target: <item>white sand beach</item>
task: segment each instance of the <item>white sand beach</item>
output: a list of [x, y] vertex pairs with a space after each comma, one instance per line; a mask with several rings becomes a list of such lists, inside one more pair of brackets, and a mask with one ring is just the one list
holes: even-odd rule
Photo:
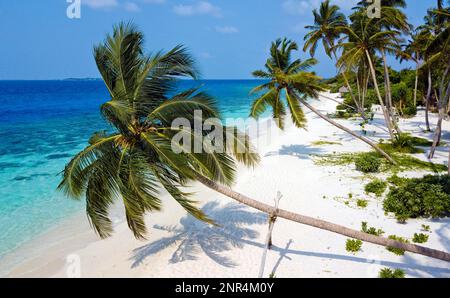
[[[135, 240], [120, 216], [116, 214], [117, 224], [114, 236], [106, 240], [99, 240], [89, 227], [85, 214], [79, 214], [58, 227], [26, 244], [0, 260], [0, 275], [11, 277], [69, 277], [80, 273], [81, 277], [257, 277], [268, 227], [266, 215], [239, 204], [196, 183], [189, 191], [196, 191], [195, 198], [206, 213], [218, 223], [220, 227], [212, 227], [187, 216], [184, 210], [168, 196], [163, 199], [164, 211], [147, 215], [148, 239], [144, 241]], [[352, 152], [369, 151], [370, 147], [334, 127], [311, 113], [307, 113], [308, 123], [307, 131], [290, 126], [282, 133], [267, 130], [260, 138], [271, 132], [271, 143], [258, 146], [262, 162], [254, 169], [240, 168], [235, 190], [271, 205], [278, 190], [282, 193], [280, 208], [359, 230], [363, 221], [386, 232], [385, 236], [393, 234], [411, 239], [414, 234], [420, 232], [422, 224], [429, 225], [432, 232], [424, 246], [450, 252], [450, 219], [411, 219], [405, 224], [399, 224], [393, 215], [386, 215], [382, 208], [382, 199], [364, 193], [364, 185], [370, 181], [354, 169], [354, 165], [344, 166], [321, 166], [314, 163], [311, 154], [331, 154], [335, 152]], [[450, 277], [450, 266], [446, 262], [406, 252], [404, 256], [395, 255], [381, 246], [364, 243], [361, 251], [353, 254], [345, 250], [346, 237], [278, 218], [273, 231], [274, 247], [268, 252], [264, 276], [268, 277], [272, 271], [278, 277], [377, 277], [379, 270], [385, 267], [403, 269], [408, 277]], [[418, 136], [431, 138], [432, 134], [423, 132], [423, 111], [419, 111], [417, 117], [400, 120], [401, 129]], [[370, 138], [377, 142], [381, 138], [386, 138], [381, 114], [377, 113], [373, 123], [366, 126]], [[312, 103], [324, 113], [333, 113], [337, 103], [322, 98]], [[438, 148], [435, 163], [448, 163], [448, 148]], [[357, 120], [337, 120], [356, 131], [361, 129]], [[424, 176], [425, 172], [405, 172], [398, 175], [407, 177]], [[356, 199], [367, 199], [369, 205], [365, 208], [357, 207]], [[450, 125], [449, 121], [444, 121], [444, 139], [448, 140]], [[316, 141], [338, 142], [339, 144], [320, 146], [312, 145]], [[415, 154], [420, 158], [426, 161], [426, 154]], [[436, 123], [436, 115], [431, 114], [431, 123]], [[390, 174], [376, 174], [385, 179]], [[79, 262], [79, 272], [73, 267]], [[337, 98], [337, 94], [326, 94]]]

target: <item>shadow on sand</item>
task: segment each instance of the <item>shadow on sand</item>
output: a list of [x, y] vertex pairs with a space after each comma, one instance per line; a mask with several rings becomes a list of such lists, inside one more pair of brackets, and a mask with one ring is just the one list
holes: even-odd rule
[[163, 238], [134, 250], [132, 258], [132, 268], [137, 267], [149, 256], [165, 249], [170, 246], [176, 246], [177, 248], [170, 260], [171, 263], [175, 263], [197, 259], [197, 255], [202, 252], [214, 261], [219, 264], [226, 267], [235, 267], [237, 264], [227, 257], [220, 254], [233, 248], [242, 248], [246, 242], [246, 239], [256, 239], [259, 235], [259, 233], [247, 227], [248, 225], [261, 224], [267, 224], [268, 218], [264, 213], [247, 211], [247, 206], [231, 203], [222, 206], [217, 202], [209, 202], [202, 209], [205, 213], [217, 223], [217, 226], [210, 225], [200, 221], [189, 215], [183, 217], [180, 221], [180, 226], [163, 226], [155, 225], [154, 228], [173, 234], [172, 236]]

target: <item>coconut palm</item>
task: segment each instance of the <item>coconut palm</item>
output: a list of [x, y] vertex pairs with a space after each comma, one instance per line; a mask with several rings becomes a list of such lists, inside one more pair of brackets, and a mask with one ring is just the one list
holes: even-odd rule
[[[305, 35], [304, 39], [305, 41], [303, 51], [308, 51], [313, 58], [319, 43], [322, 42], [322, 44], [326, 54], [332, 59], [338, 60], [335, 47], [334, 47], [336, 40], [340, 37], [341, 33], [337, 28], [348, 25], [345, 15], [340, 12], [339, 6], [335, 5], [331, 5], [329, 0], [327, 0], [321, 3], [319, 10], [315, 9], [313, 10], [314, 20], [314, 25], [305, 26], [310, 32]], [[356, 99], [348, 79], [344, 71], [340, 72], [348, 89], [352, 99], [358, 111], [364, 119], [364, 107]]]
[[[270, 56], [265, 65], [265, 70], [258, 70], [253, 72], [253, 75], [258, 78], [270, 79], [270, 81], [255, 88], [252, 92], [264, 91], [264, 94], [254, 101], [251, 108], [250, 116], [257, 119], [269, 107], [272, 109], [273, 117], [279, 128], [283, 129], [286, 112], [286, 108], [285, 101], [289, 108], [292, 121], [296, 127], [301, 128], [305, 127], [306, 119], [301, 105], [306, 107], [321, 118], [333, 125], [339, 128], [368, 144], [385, 157], [391, 162], [396, 163], [393, 159], [376, 145], [368, 139], [359, 135], [329, 118], [321, 113], [307, 102], [307, 98], [318, 98], [319, 92], [324, 90], [320, 82], [320, 78], [311, 72], [306, 71], [318, 62], [313, 58], [302, 61], [299, 59], [292, 61], [292, 52], [298, 50], [298, 46], [295, 42], [285, 39], [279, 39], [272, 43], [270, 51]], [[286, 99], [284, 102], [283, 95]]]
[[395, 125], [392, 121], [390, 112], [386, 106], [381, 96], [375, 70], [374, 61], [374, 56], [376, 51], [395, 52], [398, 50], [398, 38], [399, 32], [396, 30], [388, 30], [378, 31], [372, 23], [376, 21], [360, 14], [354, 21], [351, 26], [347, 26], [340, 28], [347, 34], [347, 40], [335, 46], [343, 49], [343, 53], [338, 62], [339, 66], [346, 69], [351, 69], [365, 60], [368, 65], [377, 97], [382, 110], [386, 125], [388, 129], [391, 139], [395, 139], [394, 130]]
[[[384, 31], [391, 31], [391, 42], [389, 47], [382, 47], [378, 48], [382, 58], [384, 71], [385, 97], [385, 101], [393, 127], [398, 134], [400, 132], [393, 109], [391, 85], [389, 72], [389, 68], [387, 60], [387, 54], [398, 54], [401, 50], [401, 33], [408, 34], [412, 26], [408, 24], [407, 16], [400, 10], [406, 7], [406, 2], [403, 0], [381, 0], [381, 17], [376, 19], [370, 19], [369, 25], [374, 28], [371, 29], [373, 33]], [[353, 22], [357, 24], [360, 22], [369, 20], [366, 10], [369, 3], [364, 1], [358, 3], [354, 13], [349, 17]]]
[[[237, 151], [235, 145], [226, 146], [224, 153], [208, 152], [197, 153], [185, 152], [177, 155], [173, 149], [172, 139], [182, 128], [170, 126], [176, 118], [187, 119], [191, 124], [194, 120], [194, 111], [200, 111], [205, 118], [216, 118], [220, 116], [213, 98], [195, 88], [176, 93], [176, 78], [181, 77], [198, 77], [194, 62], [184, 47], [178, 46], [167, 52], [160, 52], [148, 56], [143, 53], [143, 35], [133, 25], [122, 23], [115, 27], [112, 35], [108, 35], [104, 43], [95, 47], [95, 62], [112, 99], [101, 105], [100, 112], [113, 129], [107, 132], [100, 132], [93, 134], [87, 147], [77, 154], [66, 166], [60, 188], [70, 197], [78, 199], [86, 196], [86, 211], [91, 224], [100, 237], [104, 238], [111, 235], [113, 228], [108, 213], [109, 208], [116, 200], [122, 200], [128, 225], [137, 239], [145, 237], [146, 231], [144, 213], [161, 210], [160, 192], [164, 189], [189, 213], [198, 219], [212, 222], [203, 212], [196, 208], [188, 193], [180, 189], [199, 175], [228, 186], [233, 183], [235, 175], [235, 159], [247, 165], [255, 165], [259, 157], [249, 151], [249, 144], [247, 136], [242, 137], [236, 130], [228, 130], [223, 136], [232, 144], [239, 142], [246, 150]], [[196, 142], [197, 136], [189, 135]]]

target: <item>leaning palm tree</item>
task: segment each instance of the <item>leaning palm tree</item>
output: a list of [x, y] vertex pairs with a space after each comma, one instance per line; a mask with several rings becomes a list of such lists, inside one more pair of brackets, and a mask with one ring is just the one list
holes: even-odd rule
[[[195, 206], [188, 193], [180, 189], [199, 175], [228, 186], [233, 183], [235, 174], [235, 159], [247, 165], [256, 165], [259, 155], [251, 153], [247, 136], [243, 136], [235, 129], [224, 129], [224, 144], [229, 144], [222, 153], [211, 150], [202, 150], [198, 153], [186, 150], [179, 154], [174, 153], [172, 138], [180, 132], [190, 133], [186, 127], [172, 127], [172, 122], [176, 119], [185, 119], [190, 123], [196, 121], [194, 114], [196, 110], [206, 118], [220, 118], [214, 99], [197, 89], [190, 89], [176, 94], [176, 77], [198, 77], [194, 62], [184, 47], [178, 46], [167, 52], [160, 52], [147, 56], [142, 52], [143, 36], [133, 25], [122, 23], [114, 28], [114, 33], [106, 38], [105, 42], [94, 49], [96, 63], [111, 98], [101, 106], [100, 110], [103, 117], [112, 127], [112, 131], [95, 133], [91, 138], [88, 146], [76, 155], [65, 168], [63, 179], [59, 187], [70, 197], [79, 199], [86, 196], [86, 211], [91, 224], [100, 237], [105, 238], [112, 234], [112, 224], [108, 214], [109, 207], [117, 200], [121, 200], [125, 208], [126, 219], [129, 227], [137, 238], [144, 238], [146, 233], [144, 218], [146, 212], [161, 210], [162, 203], [159, 195], [162, 190], [166, 191], [189, 213], [197, 219], [212, 222], [209, 218]], [[206, 146], [201, 137], [192, 133], [188, 135], [192, 142], [201, 141], [202, 146]], [[237, 150], [238, 145], [245, 147]]]
[[[336, 41], [340, 37], [341, 33], [337, 28], [348, 25], [345, 15], [339, 12], [339, 6], [330, 4], [330, 0], [327, 0], [321, 3], [319, 10], [315, 9], [313, 11], [314, 21], [314, 25], [305, 26], [306, 29], [311, 30], [304, 37], [305, 41], [303, 51], [309, 50], [311, 57], [314, 57], [316, 51], [319, 43], [322, 42], [326, 54], [332, 59], [338, 60], [336, 49], [334, 46]], [[363, 118], [365, 117], [364, 112], [364, 106], [361, 106], [360, 102], [356, 100], [353, 90], [345, 72], [341, 71], [344, 82], [357, 109]]]
[[[318, 76], [311, 72], [306, 71], [318, 62], [313, 58], [302, 61], [299, 59], [292, 61], [292, 52], [298, 50], [297, 44], [285, 38], [279, 39], [272, 43], [270, 51], [270, 56], [265, 65], [265, 70], [258, 70], [253, 72], [253, 75], [258, 78], [270, 79], [270, 81], [253, 89], [252, 92], [264, 91], [264, 94], [255, 100], [252, 105], [250, 113], [250, 117], [257, 118], [262, 115], [269, 106], [272, 110], [274, 119], [279, 128], [283, 129], [286, 112], [286, 102], [289, 109], [292, 121], [296, 127], [301, 128], [305, 127], [306, 119], [301, 105], [303, 105], [324, 120], [368, 144], [392, 163], [396, 163], [389, 155], [368, 139], [359, 135], [324, 115], [307, 102], [307, 98], [318, 98], [320, 91], [325, 91]], [[286, 99], [284, 102], [283, 95]]]
[[218, 116], [218, 112], [211, 97], [195, 89], [189, 90], [173, 95], [177, 89], [175, 85], [178, 77], [197, 77], [192, 59], [183, 47], [178, 46], [166, 53], [159, 52], [151, 56], [143, 55], [143, 35], [130, 24], [121, 24], [115, 27], [113, 35], [107, 37], [105, 43], [95, 47], [95, 61], [111, 97], [109, 101], [102, 105], [100, 111], [107, 122], [112, 125], [113, 131], [93, 134], [90, 144], [69, 162], [63, 172], [63, 178], [59, 186], [68, 196], [77, 199], [86, 198], [86, 210], [90, 223], [101, 238], [109, 237], [113, 230], [108, 210], [115, 201], [122, 200], [128, 225], [136, 237], [142, 239], [146, 233], [144, 218], [146, 212], [160, 210], [162, 203], [158, 192], [164, 188], [192, 217], [212, 223], [211, 219], [195, 206], [188, 193], [183, 192], [181, 188], [191, 181], [198, 181], [206, 186], [239, 202], [268, 214], [276, 215], [285, 219], [380, 245], [394, 247], [448, 261], [450, 257], [448, 253], [372, 235], [321, 220], [274, 208], [232, 190], [229, 186], [234, 179], [234, 165], [236, 160], [248, 165], [255, 165], [258, 161], [258, 155], [252, 153], [247, 136], [239, 134], [237, 130], [226, 131], [225, 137], [232, 140], [219, 154], [207, 148], [204, 153], [181, 152], [176, 155], [171, 138], [182, 128], [170, 126], [172, 120], [181, 117], [189, 122], [195, 120], [195, 110], [209, 116]]

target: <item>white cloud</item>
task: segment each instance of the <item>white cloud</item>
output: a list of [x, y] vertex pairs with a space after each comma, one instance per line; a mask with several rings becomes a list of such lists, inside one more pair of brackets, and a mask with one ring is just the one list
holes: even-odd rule
[[201, 52], [200, 54], [199, 52], [199, 57], [205, 59], [210, 59], [214, 57], [208, 52]]
[[131, 2], [126, 2], [124, 5], [124, 9], [129, 12], [139, 12], [140, 10], [139, 6], [135, 3]]
[[205, 15], [211, 15], [215, 17], [221, 17], [221, 9], [218, 7], [206, 1], [200, 1], [192, 5], [188, 5], [180, 4], [176, 5], [173, 7], [173, 11], [178, 15], [182, 16]]
[[[322, 0], [285, 0], [282, 4], [283, 9], [286, 13], [294, 15], [302, 15], [311, 14], [311, 11], [315, 8], [319, 8]], [[353, 7], [357, 4], [359, 0], [330, 0], [331, 4], [338, 5], [342, 10], [346, 11], [350, 11], [352, 7]]]
[[117, 7], [119, 3], [118, 2], [117, 0], [82, 0], [81, 3], [86, 5], [92, 8], [96, 9], [100, 9]]
[[220, 33], [227, 34], [232, 34], [237, 33], [239, 32], [238, 28], [237, 28], [233, 26], [218, 26], [214, 28], [216, 29], [215, 30]]
[[306, 13], [311, 8], [311, 4], [310, 1], [294, 0], [287, 0], [283, 2], [282, 6], [284, 11], [289, 14], [296, 15], [302, 15]]

